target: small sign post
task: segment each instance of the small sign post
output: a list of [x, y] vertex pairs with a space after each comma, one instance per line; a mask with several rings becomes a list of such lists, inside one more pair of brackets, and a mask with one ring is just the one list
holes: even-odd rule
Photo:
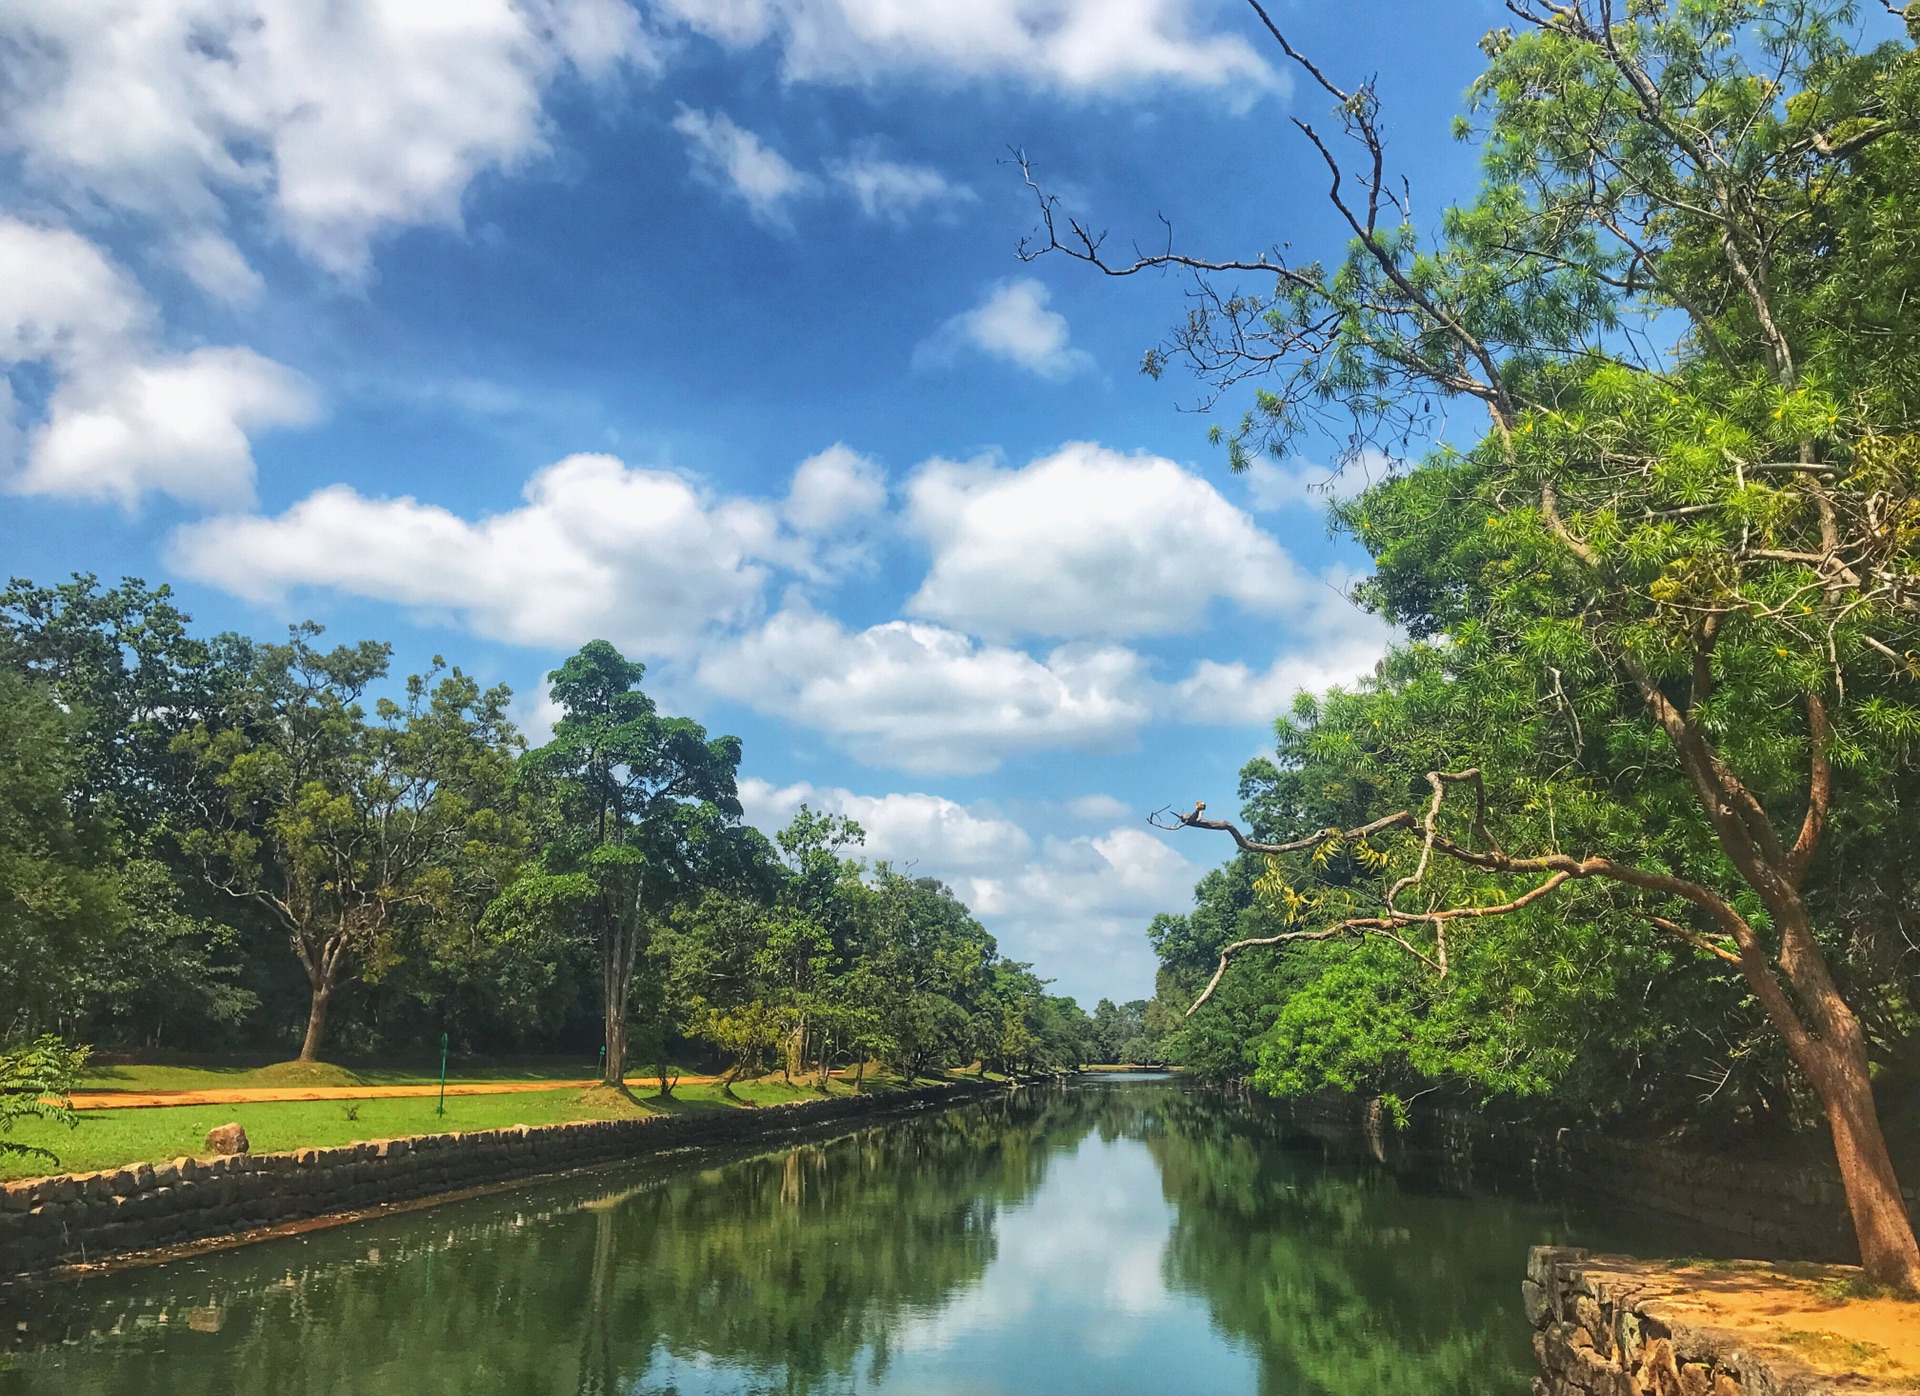
[[442, 1054], [439, 1089], [439, 1098], [436, 1115], [444, 1116], [444, 1104], [448, 1048], [448, 1034], [442, 1033]]

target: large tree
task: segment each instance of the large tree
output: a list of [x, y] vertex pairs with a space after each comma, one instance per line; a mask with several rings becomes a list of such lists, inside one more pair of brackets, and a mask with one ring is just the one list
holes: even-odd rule
[[[1422, 230], [1388, 168], [1374, 90], [1342, 87], [1290, 45], [1257, 0], [1249, 0], [1277, 43], [1333, 107], [1340, 136], [1295, 122], [1329, 170], [1329, 197], [1352, 237], [1339, 266], [1293, 265], [1277, 247], [1255, 257], [1107, 259], [1099, 238], [1043, 200], [1044, 249], [1069, 252], [1116, 274], [1182, 264], [1203, 278], [1194, 312], [1146, 368], [1183, 356], [1216, 391], [1256, 378], [1255, 403], [1228, 438], [1235, 467], [1333, 417], [1353, 445], [1417, 439], [1456, 398], [1483, 405], [1490, 430], [1370, 491], [1339, 514], [1379, 564], [1360, 599], [1435, 648], [1440, 681], [1463, 703], [1414, 800], [1388, 787], [1356, 823], [1267, 843], [1194, 809], [1180, 824], [1224, 831], [1274, 865], [1269, 894], [1303, 925], [1228, 945], [1219, 967], [1253, 946], [1373, 936], [1447, 974], [1450, 942], [1478, 923], [1585, 890], [1704, 955], [1736, 967], [1822, 1106], [1869, 1275], [1920, 1289], [1920, 1255], [1878, 1119], [1866, 1036], [1822, 945], [1817, 887], [1835, 843], [1887, 837], [1889, 780], [1911, 771], [1920, 718], [1920, 434], [1920, 310], [1907, 295], [1920, 271], [1920, 63], [1907, 43], [1861, 43], [1850, 7], [1821, 0], [1510, 0], [1515, 27], [1491, 33], [1462, 134], [1485, 138], [1487, 184], [1477, 202]], [[1342, 854], [1368, 864], [1373, 877], [1323, 897], [1286, 860]]]
[[398, 916], [477, 915], [463, 885], [493, 869], [517, 840], [513, 821], [502, 813], [517, 737], [506, 715], [507, 689], [483, 690], [461, 671], [408, 678], [403, 701], [380, 697], [369, 716], [363, 696], [387, 671], [389, 647], [375, 642], [318, 650], [319, 626], [296, 626], [285, 645], [260, 645], [252, 673], [220, 725], [201, 723], [174, 739], [175, 749], [192, 758], [203, 803], [201, 818], [181, 839], [219, 889], [264, 911], [282, 929], [309, 982], [309, 1009], [299, 1060], [318, 1060], [335, 994], [352, 977], [385, 969]]
[[[154, 1044], [175, 1028], [232, 1023], [253, 1007], [254, 995], [234, 984], [236, 935], [206, 915], [214, 896], [180, 858], [175, 835], [192, 822], [191, 759], [171, 749], [172, 739], [199, 722], [214, 721], [250, 666], [251, 644], [233, 635], [196, 639], [166, 587], [150, 588], [134, 577], [106, 589], [84, 574], [52, 587], [15, 579], [0, 594], [0, 666], [58, 707], [57, 732], [41, 732], [29, 740], [35, 785], [57, 787], [67, 824], [83, 835], [98, 876], [117, 883], [121, 914], [100, 923], [103, 934], [45, 964], [27, 980], [60, 1031]], [[9, 699], [3, 706], [17, 734], [34, 725], [37, 701]], [[55, 827], [42, 819], [40, 837], [52, 837]]]
[[542, 808], [540, 860], [508, 893], [517, 902], [566, 905], [600, 949], [605, 1048], [603, 1078], [609, 1085], [623, 1085], [636, 970], [642, 965], [654, 931], [679, 906], [693, 902], [709, 881], [734, 869], [746, 857], [736, 779], [742, 748], [734, 736], [710, 738], [692, 719], [664, 715], [638, 686], [646, 670], [603, 639], [590, 642], [549, 675], [552, 697], [562, 711], [550, 741], [522, 758], [523, 781]]
[[73, 1013], [75, 967], [99, 955], [127, 919], [122, 885], [113, 868], [111, 825], [76, 808], [72, 792], [85, 758], [74, 733], [78, 724], [43, 688], [0, 666], [0, 1044], [51, 1029]]

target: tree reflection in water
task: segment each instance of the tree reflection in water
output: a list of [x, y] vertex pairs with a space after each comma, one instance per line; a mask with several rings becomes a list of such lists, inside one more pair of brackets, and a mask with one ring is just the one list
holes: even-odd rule
[[705, 1167], [667, 1160], [39, 1292], [0, 1303], [10, 1350], [0, 1360], [7, 1392], [136, 1395], [203, 1388], [300, 1393], [361, 1391], [563, 1393], [966, 1391], [1213, 1391], [1416, 1396], [1525, 1390], [1528, 1355], [1516, 1287], [1526, 1245], [1556, 1230], [1544, 1208], [1416, 1194], [1388, 1178], [1290, 1147], [1270, 1111], [1175, 1083], [1130, 1082], [1038, 1091]]

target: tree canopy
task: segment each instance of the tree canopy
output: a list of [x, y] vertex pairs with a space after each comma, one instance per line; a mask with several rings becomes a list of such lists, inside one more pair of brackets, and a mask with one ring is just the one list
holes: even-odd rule
[[[1164, 963], [1185, 984], [1198, 950], [1217, 955], [1206, 998], [1242, 952], [1270, 945], [1292, 962], [1269, 993], [1224, 1004], [1262, 1037], [1257, 1074], [1278, 1089], [1402, 1077], [1467, 1080], [1516, 1096], [1543, 1093], [1577, 1069], [1574, 1029], [1647, 985], [1675, 1008], [1704, 977], [1769, 1034], [1761, 1055], [1811, 1095], [1833, 1138], [1868, 1270], [1885, 1281], [1920, 1286], [1920, 1263], [1872, 1091], [1873, 1060], [1913, 1034], [1913, 1005], [1894, 950], [1904, 894], [1874, 855], [1900, 839], [1920, 709], [1914, 543], [1916, 319], [1906, 297], [1919, 221], [1920, 61], [1911, 42], [1871, 40], [1852, 6], [1816, 0], [1514, 0], [1514, 26], [1491, 33], [1457, 133], [1482, 144], [1485, 181], [1477, 199], [1422, 228], [1389, 166], [1375, 89], [1341, 87], [1254, 10], [1332, 108], [1338, 134], [1295, 122], [1329, 169], [1329, 198], [1351, 235], [1337, 266], [1168, 254], [1122, 265], [1044, 196], [1042, 251], [1063, 251], [1117, 272], [1183, 264], [1203, 279], [1195, 310], [1144, 365], [1153, 374], [1183, 359], [1217, 395], [1251, 381], [1254, 401], [1224, 439], [1234, 468], [1335, 423], [1348, 443], [1419, 454], [1334, 513], [1376, 562], [1354, 597], [1408, 637], [1371, 682], [1301, 703], [1280, 726], [1277, 760], [1242, 785], [1255, 838], [1197, 808], [1170, 823], [1229, 832], [1252, 857], [1242, 906], [1220, 905], [1203, 928], [1254, 932], [1207, 945], [1194, 918], [1158, 928]], [[1476, 440], [1435, 433], [1450, 400], [1480, 404], [1489, 426]], [[1630, 1011], [1614, 1030], [1626, 1042], [1647, 1020]], [[1731, 1049], [1724, 1014], [1706, 1038]]]

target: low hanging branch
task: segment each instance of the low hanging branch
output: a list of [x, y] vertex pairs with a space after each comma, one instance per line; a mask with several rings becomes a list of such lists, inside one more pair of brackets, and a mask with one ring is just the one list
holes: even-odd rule
[[[1751, 926], [1724, 899], [1698, 883], [1598, 857], [1578, 858], [1560, 853], [1518, 858], [1503, 851], [1486, 825], [1486, 791], [1481, 771], [1473, 768], [1457, 772], [1431, 771], [1426, 777], [1433, 794], [1423, 811], [1402, 810], [1350, 830], [1328, 828], [1281, 844], [1250, 840], [1231, 822], [1206, 818], [1204, 801], [1163, 827], [1200, 829], [1228, 833], [1242, 850], [1272, 857], [1355, 841], [1400, 828], [1421, 835], [1421, 851], [1415, 870], [1395, 880], [1384, 894], [1382, 914], [1347, 917], [1322, 927], [1236, 941], [1222, 948], [1213, 976], [1187, 1011], [1188, 1017], [1212, 997], [1232, 960], [1246, 950], [1296, 942], [1328, 941], [1350, 935], [1376, 935], [1393, 942], [1444, 978], [1448, 971], [1447, 927], [1451, 922], [1507, 915], [1553, 895], [1570, 881], [1598, 878], [1685, 900], [1700, 908], [1738, 948], [1737, 953], [1670, 919], [1649, 913], [1648, 922], [1707, 954], [1741, 966], [1752, 979], [1757, 970], [1784, 1006], [1784, 996]], [[1540, 883], [1498, 904], [1409, 911], [1395, 905], [1404, 893], [1425, 883], [1435, 852], [1480, 871], [1494, 874], [1543, 875]], [[1476, 794], [1470, 829], [1478, 848], [1459, 843], [1439, 829], [1439, 818], [1449, 787], [1470, 784]], [[1432, 927], [1436, 944], [1432, 955], [1412, 943], [1403, 932], [1422, 925]]]

